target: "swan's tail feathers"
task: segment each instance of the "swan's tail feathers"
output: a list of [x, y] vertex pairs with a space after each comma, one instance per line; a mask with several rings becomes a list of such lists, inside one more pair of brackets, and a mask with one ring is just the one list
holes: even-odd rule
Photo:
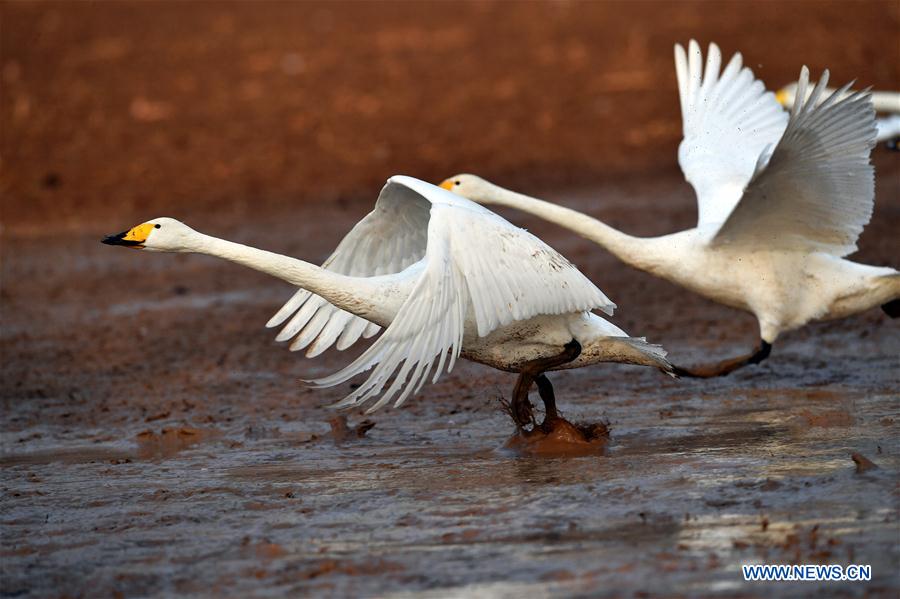
[[660, 345], [648, 343], [644, 337], [625, 337], [620, 340], [635, 351], [635, 356], [629, 356], [636, 359], [631, 363], [656, 367], [662, 372], [676, 379], [675, 367], [668, 361], [666, 350]]
[[882, 310], [892, 319], [900, 318], [900, 298], [892, 300], [886, 303], [881, 306]]

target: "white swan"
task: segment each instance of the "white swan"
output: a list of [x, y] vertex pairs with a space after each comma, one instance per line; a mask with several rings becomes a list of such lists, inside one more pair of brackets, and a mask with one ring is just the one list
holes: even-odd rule
[[579, 367], [604, 361], [648, 365], [672, 372], [662, 349], [626, 335], [621, 329], [589, 311], [597, 308], [611, 315], [614, 305], [602, 292], [561, 255], [534, 236], [475, 203], [411, 177], [395, 176], [387, 181], [373, 210], [346, 235], [324, 267], [202, 234], [175, 219], [158, 218], [104, 239], [104, 243], [165, 252], [193, 252], [216, 256], [265, 272], [301, 288], [267, 324], [272, 327], [288, 321], [278, 339], [295, 338], [292, 350], [309, 346], [312, 356], [336, 343], [340, 350], [386, 326], [384, 333], [358, 358], [338, 373], [312, 382], [321, 387], [334, 386], [374, 367], [368, 379], [337, 406], [357, 405], [381, 395], [368, 411], [374, 411], [395, 397], [397, 407], [424, 384], [433, 368], [435, 382], [446, 364], [449, 372], [458, 356], [497, 368], [520, 373], [510, 410], [519, 429], [534, 423], [527, 394], [535, 380], [546, 406], [545, 425], [556, 417], [553, 393], [544, 371]]
[[[459, 175], [443, 181], [442, 187], [481, 203], [514, 207], [561, 225], [601, 245], [628, 264], [671, 281], [725, 305], [751, 312], [758, 319], [761, 343], [753, 353], [706, 368], [676, 370], [691, 376], [716, 376], [765, 359], [778, 335], [813, 320], [841, 318], [881, 304], [890, 317], [900, 316], [900, 274], [896, 269], [859, 264], [842, 258], [856, 250], [856, 242], [874, 207], [874, 173], [868, 157], [874, 144], [873, 110], [866, 92], [841, 98], [846, 87], [820, 102], [829, 75], [826, 71], [806, 102], [797, 102], [788, 118], [772, 93], [768, 93], [736, 54], [720, 75], [721, 53], [713, 43], [709, 49], [704, 76], [700, 48], [692, 40], [688, 54], [677, 44], [675, 53], [685, 136], [679, 148], [679, 163], [697, 195], [699, 211], [697, 228], [655, 238], [638, 238], [622, 233], [585, 214], [500, 188], [472, 175]], [[807, 97], [808, 69], [801, 69], [799, 97]]]
[[[880, 113], [886, 113], [890, 116], [876, 119], [877, 134], [876, 141], [880, 142], [900, 137], [900, 93], [896, 92], [870, 92], [874, 109]], [[797, 96], [797, 83], [795, 82], [784, 87], [776, 93], [776, 100], [788, 109], [792, 108]], [[823, 93], [830, 94], [836, 91], [830, 88], [826, 88]]]

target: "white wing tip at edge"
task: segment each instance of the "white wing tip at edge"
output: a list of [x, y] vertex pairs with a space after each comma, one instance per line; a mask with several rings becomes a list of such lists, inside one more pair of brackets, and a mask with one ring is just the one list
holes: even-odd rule
[[607, 299], [607, 301], [602, 305], [597, 308], [609, 316], [613, 316], [615, 311], [619, 307], [615, 303]]

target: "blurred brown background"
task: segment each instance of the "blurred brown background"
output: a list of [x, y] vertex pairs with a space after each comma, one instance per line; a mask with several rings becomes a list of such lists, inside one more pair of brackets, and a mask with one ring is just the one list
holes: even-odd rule
[[329, 202], [343, 198], [373, 200], [381, 183], [391, 174], [404, 173], [435, 181], [459, 171], [471, 171], [534, 191], [595, 184], [624, 175], [674, 170], [680, 127], [672, 50], [675, 41], [717, 41], [727, 57], [737, 50], [773, 90], [794, 79], [803, 63], [816, 75], [828, 66], [836, 83], [854, 79], [877, 88], [900, 88], [897, 34], [900, 29], [900, 1], [870, 2], [245, 2], [2, 2], [2, 176], [4, 225], [81, 222], [121, 227], [159, 214], [244, 213], [251, 207], [297, 206], [304, 201]]

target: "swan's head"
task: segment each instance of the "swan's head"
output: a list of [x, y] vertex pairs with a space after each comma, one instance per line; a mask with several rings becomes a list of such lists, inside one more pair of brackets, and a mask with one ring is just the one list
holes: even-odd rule
[[445, 179], [439, 186], [444, 189], [473, 200], [478, 198], [488, 191], [489, 183], [480, 177], [470, 174], [461, 174]]
[[102, 243], [110, 245], [119, 245], [136, 249], [146, 249], [154, 251], [175, 252], [192, 251], [190, 241], [197, 236], [197, 232], [175, 218], [161, 217], [140, 224], [124, 232], [114, 235], [110, 235], [101, 240]]

